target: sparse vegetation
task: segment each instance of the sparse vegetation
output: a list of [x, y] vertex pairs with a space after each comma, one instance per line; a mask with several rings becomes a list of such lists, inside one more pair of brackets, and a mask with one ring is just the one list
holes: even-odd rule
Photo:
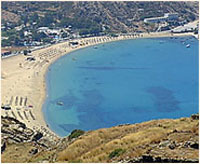
[[66, 34], [62, 33], [58, 36], [71, 37], [75, 35], [89, 35], [93, 36], [98, 35], [109, 34], [123, 32], [121, 33], [134, 32], [149, 32], [154, 31], [158, 28], [154, 24], [150, 25], [143, 22], [144, 19], [148, 17], [162, 16], [168, 12], [177, 12], [180, 16], [180, 21], [184, 20], [187, 22], [198, 19], [198, 2], [128, 2], [50, 2], [4, 2], [2, 4], [2, 36], [9, 38], [7, 39], [2, 39], [2, 46], [20, 46], [34, 41], [43, 42], [42, 44], [51, 42], [52, 36], [46, 36], [37, 32], [39, 27], [48, 27], [52, 29], [71, 28]]
[[76, 138], [84, 134], [84, 131], [79, 129], [76, 129], [72, 131], [68, 138], [70, 139], [68, 140], [73, 140], [71, 139]]
[[[76, 162], [74, 163], [83, 162], [85, 163], [90, 162], [119, 162], [126, 157], [127, 162], [128, 161], [140, 160], [138, 158], [143, 156], [144, 154], [148, 154], [152, 159], [158, 157], [156, 154], [160, 154], [158, 158], [166, 158], [180, 160], [184, 158], [183, 162], [190, 161], [198, 161], [198, 142], [199, 130], [198, 117], [194, 117], [176, 119], [176, 120], [171, 119], [155, 120], [138, 124], [118, 126], [88, 132], [84, 132], [81, 130], [72, 131], [71, 138], [75, 138], [81, 135], [83, 135], [72, 142], [65, 139], [50, 150], [39, 150], [37, 154], [31, 156], [29, 152], [30, 150], [34, 149], [34, 144], [30, 143], [10, 144], [6, 144], [6, 148], [2, 155], [2, 161], [7, 163], [33, 162], [38, 162], [47, 161], [51, 163], [54, 162], [58, 163], [59, 162], [65, 163], [66, 162]], [[174, 151], [171, 150], [172, 146]]]
[[[173, 120], [168, 119], [164, 120], [159, 120], [151, 121], [135, 125], [114, 127], [107, 129], [102, 129], [94, 131], [87, 133], [81, 139], [77, 139], [64, 150], [59, 153], [58, 156], [57, 161], [68, 161], [73, 160], [79, 158], [84, 162], [98, 162], [99, 156], [102, 162], [106, 162], [114, 160], [118, 160], [121, 156], [127, 156], [128, 153], [132, 158], [140, 156], [145, 153], [152, 149], [150, 144], [154, 145], [154, 144], [158, 145], [158, 152], [159, 150], [159, 143], [165, 140], [171, 139], [171, 137], [179, 143], [186, 141], [192, 136], [192, 138], [198, 137], [198, 129], [197, 120], [192, 120], [192, 118], [187, 118], [183, 119]], [[173, 158], [181, 156], [178, 154], [179, 150], [182, 151], [182, 149], [176, 148], [176, 153], [169, 155]], [[190, 154], [192, 159], [199, 153], [196, 151]], [[110, 154], [115, 155], [119, 151], [119, 155], [112, 158], [109, 157]], [[188, 131], [188, 129], [192, 133], [187, 135], [182, 131]], [[121, 150], [115, 150], [117, 149], [127, 150], [121, 154], [120, 155]], [[166, 148], [165, 153], [169, 152]], [[182, 139], [179, 141], [180, 137]], [[176, 131], [173, 130], [176, 129]]]
[[109, 154], [109, 158], [111, 159], [112, 158], [117, 157], [126, 152], [124, 151], [126, 150], [119, 148], [117, 149], [116, 149]]

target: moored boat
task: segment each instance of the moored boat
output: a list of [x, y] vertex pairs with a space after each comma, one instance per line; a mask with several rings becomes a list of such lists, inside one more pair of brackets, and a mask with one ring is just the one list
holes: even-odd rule
[[186, 48], [189, 48], [190, 46], [190, 44], [188, 44], [187, 43]]
[[58, 104], [56, 105], [58, 105], [62, 106], [63, 104], [64, 103], [60, 101], [56, 103]]

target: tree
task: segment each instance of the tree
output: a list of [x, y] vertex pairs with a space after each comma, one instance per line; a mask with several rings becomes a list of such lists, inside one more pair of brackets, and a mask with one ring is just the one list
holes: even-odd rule
[[90, 33], [93, 34], [97, 35], [101, 32], [101, 28], [97, 26], [96, 27], [92, 27], [90, 30]]
[[24, 55], [27, 55], [29, 53], [27, 52], [29, 51], [25, 50], [23, 51]]
[[24, 37], [24, 33], [22, 29], [20, 32], [19, 30], [19, 37], [22, 38]]
[[41, 18], [40, 17], [39, 25], [42, 26], [49, 26], [53, 23], [55, 22], [54, 17], [52, 14], [45, 14], [45, 16]]
[[85, 35], [89, 34], [89, 30], [87, 29], [81, 29], [79, 32], [80, 35]]
[[29, 18], [28, 20], [28, 16], [27, 15], [23, 15], [22, 18], [22, 19], [25, 25], [26, 23], [27, 25]]
[[2, 47], [11, 46], [11, 44], [9, 40], [8, 39], [4, 39], [3, 41], [2, 39], [1, 45]]
[[112, 158], [117, 157], [126, 152], [124, 151], [126, 150], [119, 148], [117, 149], [116, 149], [109, 154], [109, 158], [111, 159]]
[[71, 139], [76, 138], [84, 134], [85, 132], [84, 131], [79, 129], [75, 129], [75, 131], [74, 129], [68, 137], [69, 140], [73, 140]]
[[39, 18], [38, 14], [36, 13], [34, 13], [30, 18], [33, 22], [37, 22]]
[[33, 32], [32, 38], [34, 39], [32, 40], [40, 41], [48, 36], [43, 32], [37, 33], [38, 32]]
[[63, 32], [62, 34], [62, 38], [65, 38], [69, 36], [67, 33]]

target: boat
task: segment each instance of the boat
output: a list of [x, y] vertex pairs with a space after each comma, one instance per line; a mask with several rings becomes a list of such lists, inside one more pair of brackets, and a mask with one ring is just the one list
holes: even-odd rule
[[97, 49], [97, 46], [95, 46], [94, 49]]
[[62, 106], [63, 104], [63, 102], [59, 101], [58, 100], [57, 105], [58, 105]]
[[186, 48], [189, 48], [190, 46], [190, 44], [188, 44], [187, 43]]
[[73, 61], [76, 61], [76, 58], [72, 58]]

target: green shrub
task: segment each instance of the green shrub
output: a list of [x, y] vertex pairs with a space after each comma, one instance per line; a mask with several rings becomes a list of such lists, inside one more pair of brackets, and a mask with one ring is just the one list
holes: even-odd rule
[[110, 159], [114, 157], [117, 157], [124, 153], [126, 151], [123, 149], [120, 148], [116, 149], [109, 154], [109, 157]]
[[68, 138], [70, 139], [68, 140], [74, 139], [72, 138], [76, 138], [84, 134], [84, 131], [79, 129], [76, 129], [72, 131]]

